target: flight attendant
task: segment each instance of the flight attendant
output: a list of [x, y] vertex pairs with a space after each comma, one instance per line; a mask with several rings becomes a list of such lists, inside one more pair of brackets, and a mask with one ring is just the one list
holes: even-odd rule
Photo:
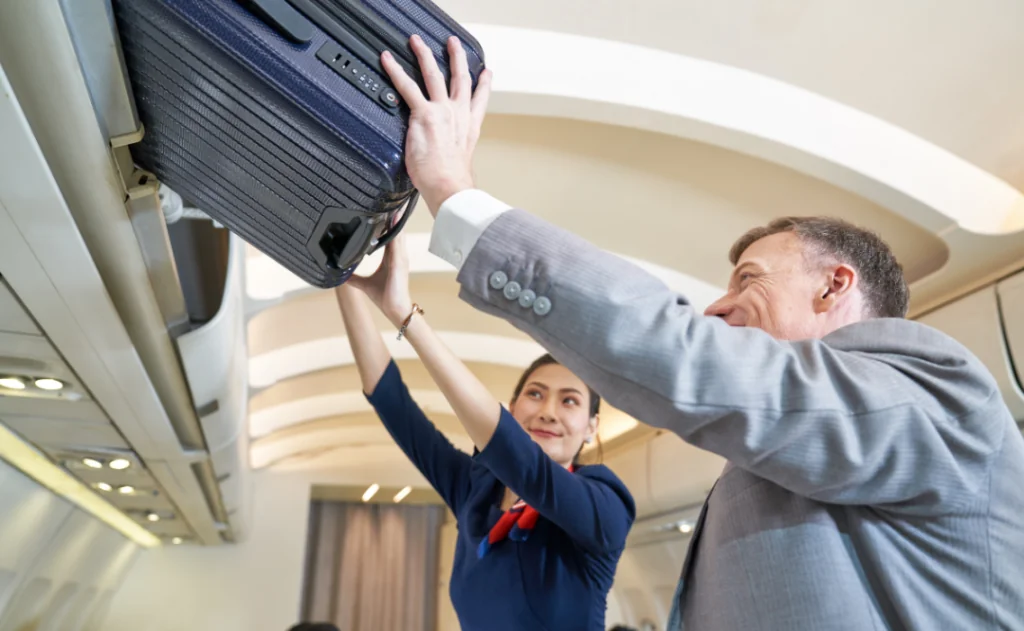
[[[401, 235], [388, 246], [381, 268], [371, 278], [354, 277], [335, 291], [366, 396], [396, 442], [443, 499], [458, 521], [458, 537], [449, 592], [463, 631], [603, 631], [606, 600], [636, 509], [625, 485], [604, 465], [581, 465], [577, 459], [585, 443], [596, 439], [600, 398], [577, 377], [546, 354], [522, 373], [506, 410], [464, 364], [440, 340], [409, 295], [408, 264]], [[372, 319], [367, 295], [383, 312], [415, 350], [477, 448], [472, 456], [455, 448], [430, 422], [412, 398]]]

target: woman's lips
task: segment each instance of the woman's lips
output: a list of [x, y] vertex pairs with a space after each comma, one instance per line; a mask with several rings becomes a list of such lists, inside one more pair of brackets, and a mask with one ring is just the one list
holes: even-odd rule
[[537, 429], [531, 429], [530, 431], [533, 435], [546, 438], [556, 438], [560, 436], [553, 432]]

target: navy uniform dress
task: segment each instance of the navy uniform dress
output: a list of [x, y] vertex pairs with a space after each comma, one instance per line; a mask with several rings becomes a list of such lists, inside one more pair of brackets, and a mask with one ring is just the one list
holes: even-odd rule
[[[450, 595], [463, 631], [604, 631], [605, 602], [636, 511], [633, 499], [625, 485], [604, 465], [581, 466], [571, 473], [550, 459], [503, 407], [496, 432], [484, 450], [471, 456], [455, 448], [429, 421], [411, 397], [393, 360], [368, 399], [397, 443], [436, 490], [455, 515], [459, 531], [450, 586]], [[506, 486], [541, 515], [524, 542], [508, 538], [493, 544], [481, 558], [477, 550], [502, 515], [500, 504]]]

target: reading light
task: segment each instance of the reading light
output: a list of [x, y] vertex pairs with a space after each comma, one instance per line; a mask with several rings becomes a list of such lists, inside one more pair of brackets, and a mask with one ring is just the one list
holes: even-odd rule
[[97, 488], [103, 491], [108, 492], [112, 490], [112, 486], [109, 484], [105, 482], [100, 482], [96, 484], [96, 488]]
[[83, 458], [82, 463], [86, 466], [90, 468], [97, 469], [101, 469], [103, 465], [99, 460], [92, 458]]
[[172, 544], [175, 545], [180, 545], [182, 542], [182, 538], [178, 537], [174, 537], [172, 540]]
[[118, 488], [119, 493], [127, 495], [128, 494], [132, 494], [135, 490], [133, 486], [125, 485]]
[[126, 459], [122, 458], [118, 458], [110, 462], [108, 466], [112, 469], [117, 470], [123, 470], [129, 468], [131, 463]]
[[24, 382], [19, 378], [15, 377], [4, 377], [0, 379], [0, 387], [1, 387], [13, 390], [24, 390], [26, 386]]
[[406, 496], [408, 496], [412, 489], [411, 486], [407, 486], [400, 490], [394, 497], [394, 502], [397, 503], [401, 502]]
[[690, 534], [693, 530], [693, 525], [689, 522], [685, 521], [679, 523], [677, 527], [680, 532], [684, 534]]
[[50, 378], [39, 378], [34, 381], [35, 386], [43, 390], [52, 391], [60, 390], [64, 388], [64, 383], [58, 380]]
[[378, 484], [374, 483], [366, 490], [362, 496], [362, 501], [367, 502], [375, 495], [380, 488]]
[[[130, 517], [117, 509], [88, 486], [51, 461], [39, 451], [24, 441], [0, 423], [0, 457], [41, 485], [107, 524], [138, 544], [147, 548], [159, 545], [161, 541]], [[104, 488], [97, 483], [97, 488]]]
[[156, 513], [155, 512], [151, 512], [147, 514], [147, 520], [151, 522], [157, 522], [160, 520], [160, 516]]

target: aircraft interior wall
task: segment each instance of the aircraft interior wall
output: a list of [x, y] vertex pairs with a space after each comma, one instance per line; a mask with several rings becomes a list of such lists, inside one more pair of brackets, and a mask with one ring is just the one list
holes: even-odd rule
[[44, 488], [6, 463], [0, 461], [0, 582], [0, 631], [90, 631], [104, 629], [103, 620], [115, 594], [139, 553], [138, 546], [105, 524]]
[[146, 550], [128, 576], [122, 589], [115, 598], [103, 629], [109, 631], [285, 631], [297, 622], [300, 609], [310, 493], [310, 479], [300, 475], [261, 471], [253, 474], [254, 500], [251, 527], [245, 540], [234, 545], [214, 547], [186, 546], [165, 546]]

